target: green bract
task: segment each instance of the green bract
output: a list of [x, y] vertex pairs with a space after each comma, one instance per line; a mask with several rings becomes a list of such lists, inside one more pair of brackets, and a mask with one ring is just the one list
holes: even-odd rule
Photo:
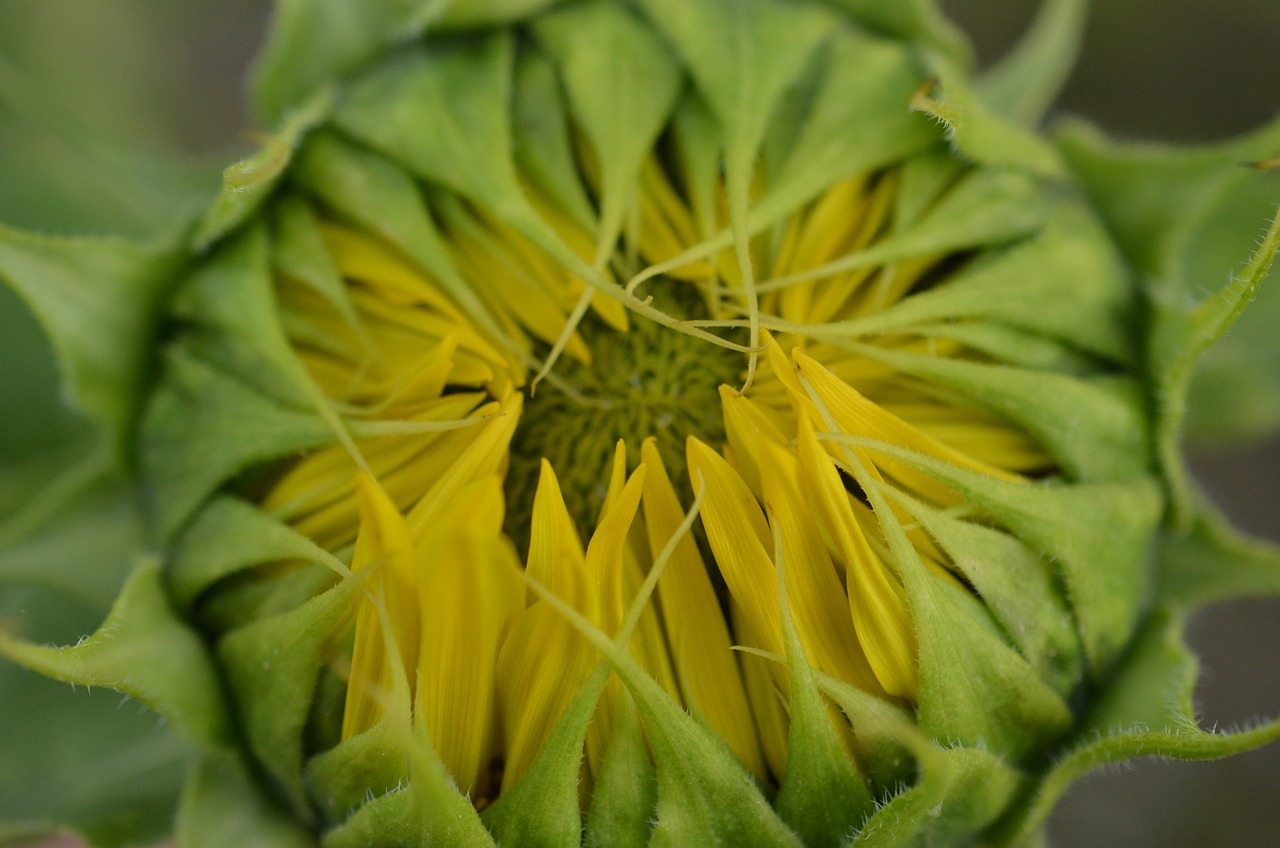
[[[1036, 131], [1074, 59], [1084, 4], [1049, 0], [1022, 44], [990, 72], [974, 75], [965, 43], [927, 0], [378, 0], [281, 0], [254, 91], [274, 134], [258, 154], [226, 170], [224, 190], [182, 236], [150, 245], [0, 231], [0, 272], [52, 340], [66, 395], [97, 427], [53, 469], [32, 464], [0, 479], [0, 582], [61, 596], [67, 627], [83, 629], [124, 579], [104, 624], [78, 644], [39, 617], [31, 633], [0, 632], [0, 654], [53, 679], [122, 691], [172, 725], [148, 734], [84, 698], [42, 708], [46, 690], [22, 682], [0, 692], [12, 721], [2, 733], [26, 764], [88, 781], [86, 796], [17, 794], [27, 775], [1, 771], [0, 841], [69, 828], [104, 846], [162, 836], [171, 810], [180, 846], [1030, 845], [1067, 785], [1090, 769], [1138, 755], [1211, 759], [1280, 737], [1280, 722], [1228, 735], [1199, 728], [1191, 703], [1197, 663], [1181, 640], [1186, 615], [1211, 601], [1280, 591], [1278, 552], [1240, 537], [1196, 495], [1178, 452], [1191, 394], [1191, 426], [1222, 439], [1268, 431], [1276, 416], [1226, 350], [1191, 385], [1196, 364], [1256, 295], [1280, 246], [1275, 222], [1252, 254], [1238, 249], [1267, 224], [1238, 213], [1275, 199], [1248, 164], [1280, 155], [1280, 122], [1224, 146], [1194, 150], [1114, 145], [1079, 123]], [[129, 780], [136, 763], [166, 762], [165, 780]], [[52, 754], [36, 745], [71, 729], [78, 750]], [[119, 738], [119, 760], [104, 759], [99, 731]], [[179, 800], [171, 774], [188, 762]]]

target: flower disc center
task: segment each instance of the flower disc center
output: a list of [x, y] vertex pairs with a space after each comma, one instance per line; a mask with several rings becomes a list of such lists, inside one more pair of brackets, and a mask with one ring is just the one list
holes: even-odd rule
[[[629, 468], [638, 464], [642, 441], [653, 436], [678, 492], [688, 497], [684, 442], [689, 435], [715, 445], [725, 437], [718, 393], [719, 385], [738, 381], [746, 361], [736, 352], [659, 324], [632, 314], [629, 331], [619, 332], [593, 316], [585, 318], [579, 330], [593, 358], [590, 365], [562, 358], [555, 370], [556, 382], [543, 381], [535, 397], [527, 399], [523, 417], [513, 440], [507, 482], [507, 532], [522, 550], [528, 543], [530, 515], [542, 458], [554, 467], [567, 505], [585, 539], [598, 518], [608, 486], [609, 460], [619, 439], [625, 441]], [[673, 293], [657, 294], [655, 304], [667, 314], [688, 318], [706, 317], [706, 310], [694, 292]]]

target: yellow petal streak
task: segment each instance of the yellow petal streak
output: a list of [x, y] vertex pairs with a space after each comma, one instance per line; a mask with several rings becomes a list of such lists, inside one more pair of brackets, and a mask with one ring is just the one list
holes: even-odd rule
[[368, 596], [359, 603], [350, 678], [348, 685], [342, 733], [344, 739], [357, 735], [373, 726], [382, 713], [381, 699], [390, 687], [391, 671], [378, 607], [385, 607], [392, 631], [396, 636], [406, 675], [411, 679], [417, 664], [419, 621], [415, 585], [416, 552], [403, 516], [374, 480], [361, 471], [356, 489], [360, 510], [360, 528], [353, 561], [353, 571], [376, 569], [367, 584]]
[[459, 494], [445, 520], [429, 525], [418, 545], [418, 574], [417, 597], [421, 610], [421, 637], [417, 679], [416, 716], [425, 725], [436, 751], [462, 791], [473, 792], [487, 774], [492, 760], [499, 755], [497, 709], [494, 677], [499, 648], [509, 622], [523, 609], [525, 595], [515, 551], [502, 535], [503, 501], [501, 481], [495, 474], [474, 482]]
[[[671, 657], [685, 704], [727, 742], [731, 750], [758, 776], [764, 778], [764, 762], [737, 659], [734, 655], [726, 621], [718, 612], [719, 605], [708, 572], [693, 540], [687, 536], [679, 541], [659, 581], [658, 591]], [[676, 532], [685, 515], [656, 446], [656, 440], [650, 437], [642, 445], [641, 460], [649, 469], [643, 500], [644, 521], [650, 550], [659, 550]]]

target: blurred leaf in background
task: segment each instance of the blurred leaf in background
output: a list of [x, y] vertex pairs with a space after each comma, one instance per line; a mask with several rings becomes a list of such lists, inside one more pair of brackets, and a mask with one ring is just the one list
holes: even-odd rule
[[[118, 0], [108, 4], [6, 0], [0, 8], [0, 225], [56, 235], [120, 236], [146, 240], [172, 234], [205, 207], [219, 185], [221, 169], [247, 147], [239, 88], [269, 11], [265, 2], [200, 3]], [[59, 390], [58, 366], [48, 339], [24, 303], [8, 286], [0, 285], [0, 626], [39, 641], [71, 644], [97, 627], [143, 544], [143, 530], [132, 485], [90, 463], [102, 437]], [[191, 748], [154, 715], [110, 690], [79, 691], [0, 661], [0, 716], [23, 718], [0, 725], [0, 845], [51, 833], [49, 822], [66, 821], [100, 844], [138, 844], [166, 837]], [[61, 504], [56, 516], [33, 514], [30, 506], [45, 497]]]

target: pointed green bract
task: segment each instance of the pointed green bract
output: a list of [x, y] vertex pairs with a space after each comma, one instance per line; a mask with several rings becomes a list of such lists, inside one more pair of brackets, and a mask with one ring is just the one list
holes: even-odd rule
[[354, 601], [364, 582], [359, 576], [351, 576], [331, 589], [284, 614], [262, 619], [229, 632], [218, 643], [217, 652], [250, 752], [266, 767], [270, 775], [282, 783], [295, 816], [306, 823], [311, 817], [302, 779], [304, 732], [311, 706], [308, 700], [297, 698], [297, 692], [314, 692], [322, 667], [325, 648], [340, 637], [339, 629], [350, 622]]
[[1164, 537], [1157, 576], [1157, 597], [1170, 604], [1192, 609], [1236, 598], [1280, 594], [1280, 550], [1272, 543], [1250, 538], [1231, 527], [1211, 504], [1199, 503], [1196, 522], [1189, 533]]
[[[863, 777], [842, 747], [823, 700], [796, 631], [786, 587], [785, 570], [779, 536], [775, 555], [780, 618], [785, 643], [790, 695], [787, 769], [774, 804], [780, 818], [800, 837], [803, 844], [815, 848], [841, 845], [873, 810], [873, 800]], [[775, 536], [782, 531], [775, 523]]]
[[55, 351], [65, 388], [75, 404], [103, 428], [108, 465], [128, 462], [130, 430], [138, 410], [161, 297], [181, 261], [173, 248], [161, 245], [147, 247], [121, 240], [39, 237], [0, 227], [0, 279], [15, 289], [41, 323]]
[[917, 715], [922, 729], [934, 738], [958, 741], [961, 745], [985, 747], [1015, 763], [1063, 734], [1071, 725], [1071, 715], [1067, 705], [1034, 672], [1033, 668], [980, 619], [989, 614], [967, 594], [950, 591], [950, 586], [929, 574], [886, 499], [886, 484], [876, 482], [850, 452], [850, 471], [869, 497], [898, 565], [919, 647], [920, 702]]
[[1077, 742], [1069, 747], [1023, 804], [1011, 812], [993, 833], [992, 845], [1017, 846], [1042, 824], [1054, 804], [1074, 781], [1093, 769], [1139, 756], [1164, 757], [1190, 760], [1214, 759], [1245, 751], [1280, 738], [1280, 720], [1232, 733], [1207, 732], [1197, 725], [1192, 699], [1199, 665], [1182, 640], [1183, 615], [1165, 608], [1157, 608], [1135, 640], [1133, 649], [1118, 670], [1111, 687], [1087, 716]]
[[[913, 108], [932, 116], [946, 127], [948, 139], [960, 157], [979, 164], [1023, 169], [1048, 179], [1066, 180], [1068, 176], [1066, 166], [1053, 146], [1024, 127], [996, 112], [978, 97], [962, 72], [944, 59], [934, 63], [936, 82], [920, 90], [912, 103]], [[935, 90], [937, 81], [943, 89], [940, 97]]]
[[[1194, 520], [1190, 481], [1178, 452], [1186, 410], [1186, 393], [1198, 359], [1223, 335], [1261, 288], [1280, 245], [1280, 217], [1276, 217], [1258, 245], [1255, 232], [1222, 232], [1214, 225], [1247, 195], [1250, 185], [1266, 178], [1245, 166], [1280, 155], [1280, 122], [1275, 122], [1243, 138], [1217, 146], [1182, 149], [1135, 145], [1110, 145], [1084, 124], [1071, 124], [1059, 137], [1059, 147], [1083, 181], [1144, 287], [1152, 310], [1146, 355], [1154, 394], [1158, 455], [1173, 493], [1176, 525], [1185, 532]], [[1272, 331], [1268, 323], [1239, 341], [1249, 350], [1232, 375], [1249, 386], [1231, 393], [1234, 399], [1272, 396], [1274, 362], [1267, 358]], [[1248, 400], [1236, 416], [1229, 407], [1215, 411], [1224, 432], [1231, 433], [1234, 418], [1248, 415]], [[1249, 424], [1254, 434], [1280, 427], [1280, 418], [1264, 412], [1262, 420]], [[1215, 257], [1216, 277], [1209, 277], [1199, 253]], [[1267, 211], [1274, 214], [1280, 189], [1275, 189]], [[1234, 271], [1224, 286], [1222, 273]]]
[[298, 560], [323, 564], [340, 575], [347, 567], [313, 542], [245, 501], [231, 496], [217, 496], [204, 506], [176, 542], [166, 573], [170, 591], [180, 605], [189, 608], [201, 594], [221, 580], [252, 566], [275, 561]]
[[144, 425], [145, 440], [142, 464], [147, 476], [160, 535], [170, 538], [213, 491], [230, 478], [256, 464], [335, 441], [331, 430], [317, 415], [282, 405], [227, 374], [189, 355], [175, 352], [167, 360], [164, 380], [151, 402]]
[[1150, 588], [1148, 563], [1152, 538], [1162, 516], [1163, 501], [1155, 481], [1147, 477], [1125, 482], [1061, 484], [1053, 483], [1010, 483], [970, 471], [884, 443], [855, 437], [843, 437], [848, 442], [891, 456], [926, 472], [950, 486], [1040, 554], [1052, 560], [1062, 579], [1083, 641], [1093, 678], [1101, 678], [1120, 654], [1140, 616]]
[[984, 100], [1001, 114], [1028, 126], [1037, 125], [1057, 98], [1071, 73], [1083, 40], [1088, 0], [1041, 0], [1039, 12], [1028, 30], [1014, 48], [980, 77], [979, 88]]
[[528, 845], [532, 848], [557, 848], [580, 845], [583, 831], [577, 788], [588, 727], [608, 679], [608, 669], [602, 663], [580, 688], [528, 770], [514, 786], [483, 812], [482, 819], [500, 844]]
[[1049, 564], [1013, 536], [982, 525], [953, 518], [899, 492], [890, 491], [888, 496], [904, 507], [951, 557], [960, 574], [971, 584], [1002, 628], [1004, 636], [1037, 671], [1042, 679], [1065, 699], [1081, 677], [1083, 657], [1079, 636], [1072, 627], [1070, 610], [1053, 581]]
[[539, 51], [526, 51], [518, 55], [514, 72], [513, 121], [516, 138], [514, 153], [518, 165], [536, 187], [574, 221], [589, 232], [595, 230], [597, 216], [580, 177], [561, 85], [551, 61]]
[[372, 798], [380, 798], [400, 788], [407, 782], [409, 773], [409, 753], [399, 747], [397, 734], [385, 723], [379, 723], [366, 732], [337, 743], [332, 747], [308, 759], [304, 767], [304, 782], [312, 803], [329, 822], [340, 823], [348, 819]]
[[[0, 659], [0, 714], [10, 718], [0, 730], [0, 844], [23, 844], [56, 834], [77, 833], [94, 846], [117, 848], [162, 840], [170, 828], [183, 775], [195, 748], [172, 728], [159, 727], [156, 714], [131, 702], [122, 703], [119, 693], [104, 689], [73, 688]], [[8, 586], [0, 594], [0, 621], [18, 620], [30, 626], [27, 637], [43, 641], [73, 638], [93, 629], [101, 620], [101, 611], [61, 596]]]
[[202, 250], [243, 223], [257, 211], [276, 188], [291, 160], [294, 151], [308, 131], [326, 117], [331, 107], [332, 95], [326, 90], [320, 90], [287, 116], [278, 134], [266, 138], [260, 151], [223, 171], [223, 189], [198, 226], [193, 238], [197, 249]]
[[599, 0], [541, 17], [532, 27], [560, 67], [573, 118], [591, 140], [601, 171], [601, 204], [596, 265], [611, 253], [621, 231], [643, 163], [671, 113], [682, 85], [681, 75], [666, 48], [648, 28], [623, 9], [607, 0]]
[[230, 745], [230, 731], [219, 683], [211, 660], [199, 637], [173, 613], [163, 592], [159, 565], [145, 560], [136, 567], [104, 623], [93, 636], [75, 645], [60, 648], [23, 642], [0, 633], [0, 655], [48, 676], [76, 685], [109, 687], [132, 696], [176, 725], [195, 742], [208, 750], [220, 750]]
[[614, 731], [606, 751], [602, 771], [594, 787], [584, 838], [585, 848], [643, 848], [648, 844], [652, 830], [656, 804], [656, 779], [638, 716], [630, 700], [624, 700], [620, 714], [615, 720]]

